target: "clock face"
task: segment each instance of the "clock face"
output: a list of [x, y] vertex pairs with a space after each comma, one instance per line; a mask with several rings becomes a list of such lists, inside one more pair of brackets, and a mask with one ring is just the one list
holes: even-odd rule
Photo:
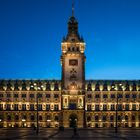
[[78, 64], [78, 60], [76, 59], [70, 59], [69, 61], [69, 65], [72, 66], [77, 66]]

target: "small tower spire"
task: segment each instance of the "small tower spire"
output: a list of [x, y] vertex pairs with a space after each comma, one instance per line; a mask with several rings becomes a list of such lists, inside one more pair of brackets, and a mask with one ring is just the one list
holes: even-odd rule
[[74, 0], [72, 0], [72, 17], [74, 17]]

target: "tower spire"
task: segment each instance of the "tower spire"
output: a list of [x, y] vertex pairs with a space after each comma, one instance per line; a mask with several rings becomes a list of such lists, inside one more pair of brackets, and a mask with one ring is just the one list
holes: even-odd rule
[[74, 0], [72, 0], [72, 17], [74, 17]]

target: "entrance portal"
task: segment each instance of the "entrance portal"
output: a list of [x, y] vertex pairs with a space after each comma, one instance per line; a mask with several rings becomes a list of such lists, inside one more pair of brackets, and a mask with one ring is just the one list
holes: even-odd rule
[[75, 114], [71, 114], [69, 117], [69, 127], [73, 127], [71, 128], [77, 127], [77, 115]]

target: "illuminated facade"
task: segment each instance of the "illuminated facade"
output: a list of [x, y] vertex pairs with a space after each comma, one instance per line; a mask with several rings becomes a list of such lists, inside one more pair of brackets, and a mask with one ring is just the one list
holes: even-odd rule
[[140, 81], [136, 80], [132, 81], [128, 80], [85, 80], [85, 62], [86, 58], [84, 53], [85, 51], [85, 43], [83, 39], [78, 32], [78, 23], [75, 18], [73, 13], [68, 22], [68, 31], [67, 35], [63, 39], [61, 46], [62, 52], [61, 58], [62, 72], [62, 80], [0, 80], [0, 127], [31, 127], [36, 126], [37, 122], [37, 117], [38, 115], [39, 126], [42, 127], [60, 127], [58, 126], [71, 127], [76, 126], [80, 128], [85, 127], [116, 127], [116, 117], [118, 127], [140, 127]]

